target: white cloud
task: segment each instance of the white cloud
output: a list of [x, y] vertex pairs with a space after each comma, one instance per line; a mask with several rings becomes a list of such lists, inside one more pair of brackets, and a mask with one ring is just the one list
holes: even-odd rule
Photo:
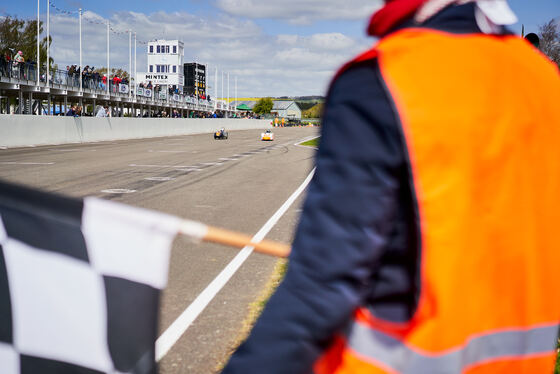
[[253, 18], [265, 18], [286, 20], [291, 23], [298, 24], [309, 24], [318, 20], [353, 20], [362, 19], [370, 15], [374, 10], [379, 8], [381, 0], [347, 0], [343, 1], [337, 0], [287, 0], [277, 1], [247, 0], [217, 0], [216, 3], [219, 8], [232, 15]]
[[[210, 94], [214, 93], [214, 76], [216, 67], [231, 73], [230, 96], [234, 96], [234, 77], [238, 77], [238, 97], [250, 96], [319, 95], [323, 94], [332, 76], [339, 66], [367, 46], [362, 39], [356, 40], [340, 33], [320, 33], [308, 36], [292, 35], [268, 35], [254, 22], [223, 14], [207, 20], [185, 12], [143, 14], [134, 12], [122, 12], [113, 15], [110, 20], [112, 29], [124, 31], [131, 29], [136, 31], [139, 40], [168, 39], [179, 39], [185, 42], [185, 62], [195, 61], [209, 65], [209, 78]], [[51, 32], [54, 40], [51, 54], [61, 68], [79, 62], [78, 43], [78, 18], [59, 14], [51, 16]], [[84, 17], [83, 28], [83, 64], [97, 67], [106, 66], [106, 27], [103, 18], [89, 11]], [[111, 67], [128, 69], [128, 34], [118, 35], [111, 33]], [[146, 57], [145, 46], [138, 45], [137, 57], [139, 73], [146, 70]], [[218, 81], [219, 97], [221, 92], [221, 76]], [[84, 21], [91, 20], [94, 24]]]
[[314, 46], [316, 49], [337, 50], [346, 50], [351, 49], [355, 47], [355, 41], [352, 39], [340, 33], [328, 33], [324, 34], [317, 34], [313, 35], [310, 39], [310, 45]]

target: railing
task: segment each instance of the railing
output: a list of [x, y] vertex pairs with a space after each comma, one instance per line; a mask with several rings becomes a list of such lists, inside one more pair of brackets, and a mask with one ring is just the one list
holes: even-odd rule
[[[136, 96], [137, 102], [147, 105], [165, 106], [169, 105], [173, 106], [180, 105], [187, 109], [194, 110], [213, 111], [215, 107], [220, 110], [233, 110], [234, 108], [224, 103], [206, 99], [200, 99], [194, 96], [186, 95], [175, 92], [169, 92], [163, 89], [158, 91], [151, 89], [140, 87], [136, 87]], [[87, 73], [83, 74], [75, 73], [70, 73], [65, 70], [51, 70], [49, 76], [49, 81], [47, 85], [45, 72], [41, 71], [40, 81], [42, 85], [46, 85], [52, 88], [66, 89], [72, 91], [78, 91], [80, 87], [80, 79], [82, 79], [82, 87], [85, 92], [89, 91], [96, 94], [107, 94], [107, 84], [103, 82], [103, 77], [96, 73]], [[22, 84], [26, 84], [31, 86], [36, 85], [37, 79], [37, 67], [35, 63], [8, 61], [0, 58], [0, 77], [6, 77], [17, 81]], [[120, 97], [134, 96], [134, 92], [128, 84], [118, 83], [114, 83], [110, 81], [109, 86], [110, 95]]]
[[19, 63], [15, 61], [7, 61], [1, 58], [0, 63], [0, 76], [3, 76], [15, 79], [24, 80], [37, 80], [36, 69], [36, 64], [27, 62]]

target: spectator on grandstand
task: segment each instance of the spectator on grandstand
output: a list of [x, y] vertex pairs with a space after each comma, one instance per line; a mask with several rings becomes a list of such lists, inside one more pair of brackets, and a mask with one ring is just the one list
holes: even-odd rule
[[9, 75], [8, 74], [8, 63], [9, 59], [6, 59], [7, 55], [4, 55], [0, 56], [0, 75], [5, 76]]
[[14, 68], [18, 73], [18, 78], [23, 78], [23, 71], [25, 59], [24, 59], [22, 51], [18, 51], [15, 55], [13, 59], [13, 64]]
[[98, 111], [96, 115], [96, 117], [100, 118], [109, 116], [108, 115], [108, 107], [106, 106], [101, 106]]
[[117, 92], [118, 91], [118, 87], [119, 85], [122, 81], [122, 79], [116, 75], [115, 75], [112, 80], [113, 88], [113, 92]]
[[68, 116], [75, 117], [76, 115], [76, 109], [77, 109], [75, 105], [72, 105], [68, 111], [67, 110], [66, 116]]

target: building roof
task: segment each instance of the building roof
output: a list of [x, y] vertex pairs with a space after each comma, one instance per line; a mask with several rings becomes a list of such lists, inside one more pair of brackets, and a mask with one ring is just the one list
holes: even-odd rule
[[[283, 110], [287, 110], [290, 106], [295, 104], [299, 109], [299, 107], [295, 101], [291, 100], [273, 100], [273, 111]], [[245, 105], [252, 109], [256, 105], [257, 101], [235, 101], [231, 103], [237, 107], [244, 104]]]

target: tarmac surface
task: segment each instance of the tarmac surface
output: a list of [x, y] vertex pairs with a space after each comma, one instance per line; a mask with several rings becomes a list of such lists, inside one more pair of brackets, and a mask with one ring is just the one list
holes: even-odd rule
[[[228, 140], [214, 140], [211, 134], [123, 141], [7, 149], [0, 150], [0, 179], [76, 197], [94, 196], [154, 210], [253, 235], [263, 226], [307, 178], [313, 167], [314, 149], [294, 145], [318, 134], [318, 128], [276, 128], [274, 142], [260, 142], [260, 131], [230, 131]], [[160, 373], [215, 373], [227, 358], [239, 336], [242, 323], [247, 314], [248, 306], [261, 292], [272, 271], [277, 260], [269, 256], [253, 253], [188, 328], [160, 362]], [[176, 320], [238, 254], [238, 250], [211, 244], [195, 243], [178, 236], [173, 245], [168, 286], [163, 294], [161, 306], [160, 335]], [[295, 202], [265, 238], [290, 243], [298, 218], [305, 192]]]

